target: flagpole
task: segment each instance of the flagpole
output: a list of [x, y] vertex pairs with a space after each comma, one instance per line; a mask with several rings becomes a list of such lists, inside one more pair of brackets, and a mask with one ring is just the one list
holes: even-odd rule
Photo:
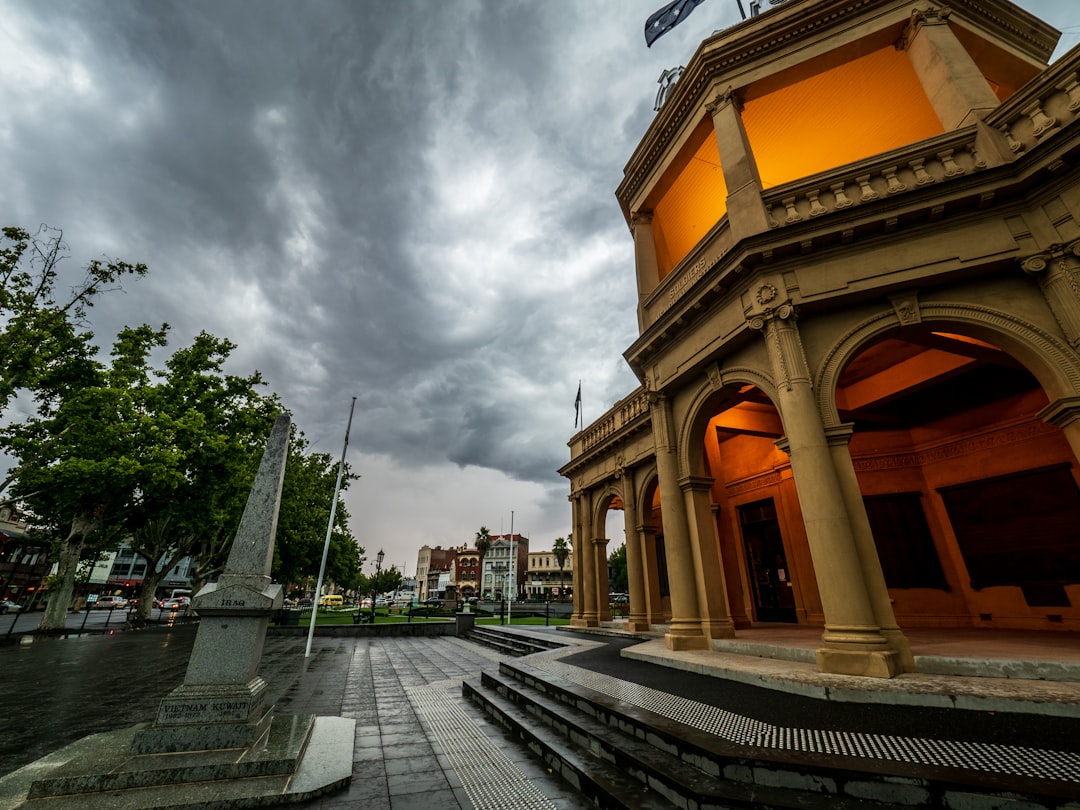
[[510, 618], [512, 624], [512, 614], [514, 598], [516, 594], [516, 586], [515, 567], [516, 561], [514, 535], [514, 510], [511, 511], [510, 536], [510, 549], [511, 553], [510, 566], [511, 579], [510, 608]]
[[343, 475], [343, 470], [356, 400], [354, 395], [351, 402], [344, 442], [331, 504], [330, 514], [321, 563], [312, 608], [312, 612], [306, 646], [305, 658], [310, 655], [319, 601], [321, 593], [336, 511], [337, 501]]

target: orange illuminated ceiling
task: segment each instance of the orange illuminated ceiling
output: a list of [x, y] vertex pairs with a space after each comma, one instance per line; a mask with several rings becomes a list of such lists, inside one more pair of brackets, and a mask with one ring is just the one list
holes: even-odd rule
[[[1003, 418], [1013, 399], [1040, 390], [1036, 379], [1011, 356], [990, 344], [967, 336], [942, 332], [906, 334], [904, 338], [889, 337], [865, 348], [846, 365], [837, 383], [836, 403], [841, 421], [854, 423], [857, 431], [906, 430], [974, 409], [1000, 406]], [[739, 436], [754, 436], [776, 441], [785, 430], [773, 403], [760, 389], [746, 385], [738, 391], [728, 390], [726, 407], [711, 418], [710, 425], [720, 443]]]
[[721, 167], [716, 139], [711, 126], [698, 127], [693, 140], [683, 149], [686, 156], [685, 165], [654, 207], [652, 225], [661, 279], [671, 271], [726, 213], [727, 190]]
[[943, 127], [930, 104], [905, 52], [888, 46], [745, 102], [742, 118], [765, 189], [897, 148], [942, 133]]

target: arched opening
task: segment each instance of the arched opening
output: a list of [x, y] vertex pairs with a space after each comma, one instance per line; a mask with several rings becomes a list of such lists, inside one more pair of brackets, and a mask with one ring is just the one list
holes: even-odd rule
[[700, 542], [715, 542], [718, 546], [713, 570], [703, 572], [707, 600], [727, 598], [726, 611], [736, 629], [763, 623], [823, 622], [823, 615], [788, 457], [776, 444], [784, 435], [780, 414], [761, 386], [748, 382], [730, 384], [708, 396], [698, 409], [689, 441], [689, 473], [713, 479], [710, 492], [713, 526], [699, 528]]
[[849, 448], [895, 615], [900, 626], [971, 626], [1043, 629], [1066, 626], [1080, 618], [1080, 501], [1076, 458], [1063, 431], [1038, 417], [1050, 401], [1038, 379], [988, 335], [966, 325], [936, 321], [883, 334], [854, 353], [836, 379], [835, 404], [840, 420], [855, 426]]

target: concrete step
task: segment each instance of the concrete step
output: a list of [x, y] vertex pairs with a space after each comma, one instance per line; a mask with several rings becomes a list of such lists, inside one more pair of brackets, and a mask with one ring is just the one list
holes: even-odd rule
[[485, 686], [478, 679], [466, 679], [463, 683], [463, 695], [483, 710], [505, 729], [516, 737], [555, 774], [576, 789], [598, 808], [624, 808], [628, 810], [669, 810], [673, 805], [661, 796], [650, 792], [641, 782], [612, 764], [591, 755], [570, 743], [566, 739], [537, 723], [535, 718], [524, 713], [516, 703]]
[[518, 657], [565, 646], [557, 641], [524, 636], [490, 627], [474, 626], [464, 637], [469, 640], [511, 656]]
[[835, 810], [895, 809], [918, 806], [959, 807], [1076, 808], [1069, 785], [981, 772], [843, 755], [824, 755], [739, 744], [567, 681], [519, 660], [501, 662], [499, 674], [488, 673], [464, 687], [465, 695], [541, 756], [553, 771], [572, 775], [571, 784], [587, 784], [589, 797], [600, 806], [642, 806], [627, 802], [633, 791], [609, 775], [589, 782], [581, 774], [594, 767], [603, 775], [611, 769], [632, 779], [652, 797], [682, 808], [731, 807], [816, 808]]

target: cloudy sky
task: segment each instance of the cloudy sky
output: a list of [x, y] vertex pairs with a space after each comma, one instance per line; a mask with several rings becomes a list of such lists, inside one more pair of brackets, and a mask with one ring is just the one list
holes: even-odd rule
[[[636, 336], [632, 241], [613, 195], [628, 157], [650, 123], [659, 74], [688, 60], [701, 38], [740, 19], [736, 0], [711, 0], [647, 50], [642, 24], [665, 0], [165, 0], [151, 3], [120, 0], [0, 0], [0, 225], [63, 227], [73, 275], [92, 258], [106, 256], [146, 262], [151, 274], [100, 301], [91, 314], [99, 345], [106, 347], [123, 324], [170, 322], [175, 350], [203, 329], [236, 342], [232, 371], [260, 370], [316, 448], [339, 457], [352, 396], [358, 397], [348, 457], [360, 478], [345, 495], [354, 533], [370, 554], [385, 548], [388, 562], [413, 574], [419, 546], [469, 543], [479, 527], [524, 533], [542, 550], [571, 529], [567, 482], [554, 471], [567, 461], [579, 379], [586, 421], [594, 419], [638, 384], [620, 356]], [[1058, 52], [1080, 41], [1080, 7], [1072, 0], [1024, 0], [1020, 4], [1066, 32]]]

